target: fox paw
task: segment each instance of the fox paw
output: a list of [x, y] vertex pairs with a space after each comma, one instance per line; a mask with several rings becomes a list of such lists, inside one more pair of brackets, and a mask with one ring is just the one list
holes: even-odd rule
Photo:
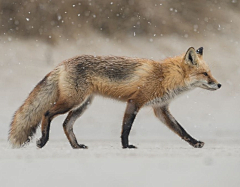
[[83, 144], [81, 144], [80, 143], [79, 148], [85, 149], [89, 149], [87, 148], [89, 147]]
[[40, 140], [37, 140], [36, 144], [38, 148], [42, 148], [46, 143], [47, 142], [43, 142], [42, 139], [38, 139]]
[[123, 149], [129, 148], [130, 149], [137, 149], [137, 147], [133, 145], [126, 145], [128, 146], [123, 146]]
[[74, 149], [88, 149], [88, 146], [87, 146], [83, 144], [78, 144], [71, 147]]
[[198, 141], [197, 143], [192, 146], [195, 148], [202, 148], [204, 146], [204, 142]]

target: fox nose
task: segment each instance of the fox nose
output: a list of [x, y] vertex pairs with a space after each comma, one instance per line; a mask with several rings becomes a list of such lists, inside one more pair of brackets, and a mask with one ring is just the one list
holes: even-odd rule
[[221, 88], [222, 85], [220, 83], [217, 85], [219, 89], [220, 88]]

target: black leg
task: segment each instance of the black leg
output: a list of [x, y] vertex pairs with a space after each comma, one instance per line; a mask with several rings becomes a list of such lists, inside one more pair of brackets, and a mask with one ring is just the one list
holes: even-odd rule
[[204, 142], [198, 141], [189, 135], [175, 119], [171, 114], [168, 108], [168, 105], [162, 107], [158, 107], [154, 108], [155, 115], [166, 125], [174, 132], [180, 136], [180, 137], [186, 141], [191, 145], [196, 148], [201, 148], [204, 146]]
[[38, 140], [37, 141], [37, 145], [40, 149], [41, 148], [46, 144], [49, 139], [49, 135], [50, 127], [51, 119], [49, 117], [49, 112], [46, 112], [42, 120], [42, 124], [41, 127], [42, 131], [42, 135], [40, 139]]
[[132, 125], [133, 122], [136, 116], [138, 111], [139, 111], [139, 107], [137, 105], [133, 100], [129, 100], [127, 104], [127, 108], [126, 109], [123, 120], [122, 129], [121, 137], [122, 145], [123, 148], [137, 148], [137, 147], [133, 145], [129, 145], [129, 141], [128, 139]]
[[42, 137], [37, 141], [37, 145], [40, 149], [41, 148], [48, 142], [49, 138], [50, 124], [53, 118], [58, 115], [63, 114], [69, 111], [70, 109], [70, 107], [67, 107], [62, 104], [63, 105], [59, 104], [56, 105], [44, 114], [42, 121], [41, 127], [42, 133]]

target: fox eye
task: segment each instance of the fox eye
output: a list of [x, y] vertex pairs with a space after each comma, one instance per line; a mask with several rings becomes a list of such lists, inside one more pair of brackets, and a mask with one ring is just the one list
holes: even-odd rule
[[206, 72], [204, 72], [203, 75], [208, 76], [208, 73]]

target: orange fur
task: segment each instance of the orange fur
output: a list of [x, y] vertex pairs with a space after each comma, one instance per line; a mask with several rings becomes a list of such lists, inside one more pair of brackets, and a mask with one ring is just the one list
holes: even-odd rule
[[[89, 56], [91, 55], [78, 56], [63, 62], [45, 77], [34, 89], [24, 103], [15, 114], [11, 126], [9, 134], [9, 140], [13, 147], [20, 147], [30, 140], [30, 138], [35, 132], [38, 125], [42, 117], [42, 137], [37, 143], [39, 147], [43, 147], [48, 140], [50, 124], [51, 120], [58, 115], [70, 112], [64, 123], [64, 131], [73, 148], [87, 148], [78, 144], [72, 129], [73, 123], [82, 113], [86, 108], [87, 104], [91, 101], [94, 95], [100, 95], [128, 102], [123, 124], [122, 139], [123, 147], [128, 147], [128, 135], [130, 131], [131, 125], [135, 117], [133, 114], [138, 112], [143, 105], [152, 105], [155, 110], [155, 114], [171, 127], [170, 113], [162, 111], [158, 107], [165, 107], [165, 111], [168, 105], [175, 96], [196, 87], [200, 87], [211, 90], [218, 90], [220, 84], [213, 78], [209, 69], [202, 57], [202, 51], [196, 51], [191, 47], [185, 54], [172, 58], [168, 58], [160, 62], [147, 59], [122, 57], [108, 56]], [[168, 114], [165, 118], [160, 115]], [[130, 124], [127, 129], [126, 124]], [[182, 133], [178, 132], [179, 136]]]

